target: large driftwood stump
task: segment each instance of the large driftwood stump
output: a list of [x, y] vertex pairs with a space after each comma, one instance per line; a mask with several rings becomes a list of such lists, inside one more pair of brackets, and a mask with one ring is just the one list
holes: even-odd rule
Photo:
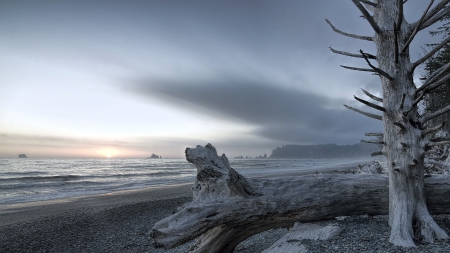
[[258, 195], [251, 184], [241, 175], [231, 168], [228, 160], [224, 153], [220, 158], [217, 155], [216, 149], [211, 144], [207, 144], [206, 147], [198, 146], [195, 149], [187, 148], [185, 152], [187, 161], [188, 161], [196, 165], [197, 171], [197, 176], [193, 187], [192, 188], [194, 197], [193, 201], [196, 202], [219, 201], [228, 200], [234, 197], [249, 198], [247, 197]]
[[[291, 227], [296, 222], [310, 222], [319, 220], [330, 219], [340, 216], [360, 215], [364, 214], [377, 215], [388, 214], [389, 210], [388, 176], [381, 174], [324, 174], [264, 179], [246, 179], [230, 167], [228, 160], [224, 155], [218, 157], [215, 148], [209, 144], [204, 147], [188, 148], [185, 153], [188, 161], [195, 164], [197, 168], [197, 177], [193, 186], [194, 200], [180, 207], [177, 212], [155, 224], [151, 232], [155, 247], [172, 248], [196, 238], [190, 252], [232, 252], [240, 242], [253, 235], [269, 229], [283, 227]], [[433, 214], [450, 213], [450, 180], [444, 176], [434, 176], [425, 180], [427, 202], [429, 211]]]

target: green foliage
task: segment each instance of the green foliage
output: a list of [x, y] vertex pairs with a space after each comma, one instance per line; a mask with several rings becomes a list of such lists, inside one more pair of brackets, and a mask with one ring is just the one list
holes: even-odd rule
[[[450, 85], [445, 84], [431, 93], [425, 97], [424, 101], [425, 109], [425, 113], [430, 113], [438, 110], [450, 104]], [[433, 57], [428, 60], [425, 64], [424, 68], [425, 72], [421, 79], [424, 80], [432, 73], [444, 65], [450, 62], [450, 45], [446, 45]], [[442, 26], [438, 27], [436, 31], [432, 31], [429, 33], [433, 36], [443, 36], [443, 39], [450, 35], [450, 14], [441, 21], [443, 22]], [[445, 130], [450, 131], [450, 113], [446, 113], [430, 121], [430, 125], [434, 126], [444, 121], [448, 122], [446, 125]], [[427, 44], [426, 47], [433, 47], [437, 44]], [[445, 74], [449, 74], [449, 72]]]
[[370, 153], [381, 150], [376, 146], [378, 145], [363, 143], [357, 143], [359, 144], [347, 145], [328, 144], [308, 145], [284, 145], [273, 150], [270, 158], [305, 158], [309, 159], [320, 158], [341, 158], [364, 157], [370, 157]]

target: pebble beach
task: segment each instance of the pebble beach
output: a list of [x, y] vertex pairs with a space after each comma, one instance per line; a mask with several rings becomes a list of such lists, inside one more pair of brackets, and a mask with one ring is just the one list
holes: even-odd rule
[[[169, 250], [153, 248], [149, 233], [154, 224], [158, 221], [168, 216], [179, 206], [191, 200], [190, 184], [182, 184], [163, 187], [118, 192], [106, 194], [32, 203], [7, 205], [0, 206], [0, 252], [156, 252], [187, 252], [190, 247], [190, 243]], [[325, 241], [305, 240], [299, 242], [311, 252], [450, 252], [450, 241], [438, 241], [433, 244], [424, 244], [416, 241], [417, 247], [407, 249], [396, 247], [388, 243], [389, 233], [389, 227], [387, 223], [387, 216], [379, 216], [369, 217], [365, 215], [317, 222], [320, 225], [338, 225], [342, 230], [338, 236]], [[254, 236], [241, 243], [234, 252], [251, 253], [260, 252], [269, 247], [277, 240], [286, 233], [287, 229], [282, 228], [264, 232]], [[450, 235], [450, 215], [439, 215], [434, 217], [437, 223]]]

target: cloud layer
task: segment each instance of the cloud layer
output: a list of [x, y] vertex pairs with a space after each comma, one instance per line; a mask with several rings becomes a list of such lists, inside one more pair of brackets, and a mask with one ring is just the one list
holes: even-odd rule
[[206, 114], [213, 117], [232, 121], [236, 121], [252, 126], [256, 135], [279, 142], [292, 143], [342, 143], [346, 144], [358, 142], [365, 131], [381, 131], [381, 124], [372, 119], [347, 110], [343, 106], [344, 100], [330, 98], [292, 87], [274, 83], [268, 83], [264, 80], [230, 77], [222, 74], [217, 80], [201, 81], [189, 81], [185, 80], [173, 81], [145, 78], [135, 81], [134, 85], [127, 87], [142, 96], [146, 96], [153, 100], [156, 99], [171, 106], [197, 113]]

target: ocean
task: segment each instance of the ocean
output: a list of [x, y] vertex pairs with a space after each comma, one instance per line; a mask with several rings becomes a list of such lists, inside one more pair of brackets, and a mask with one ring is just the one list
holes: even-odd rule
[[[20, 159], [0, 159], [0, 205], [47, 200], [106, 193], [123, 190], [135, 189], [156, 186], [194, 182], [196, 171], [195, 165], [190, 164], [184, 159], [29, 159]], [[328, 168], [343, 168], [351, 164], [355, 166], [359, 163], [363, 164], [369, 162], [371, 158], [353, 158], [351, 159], [230, 159], [231, 167], [243, 175], [248, 177], [275, 176], [279, 174], [303, 171], [313, 173]]]

